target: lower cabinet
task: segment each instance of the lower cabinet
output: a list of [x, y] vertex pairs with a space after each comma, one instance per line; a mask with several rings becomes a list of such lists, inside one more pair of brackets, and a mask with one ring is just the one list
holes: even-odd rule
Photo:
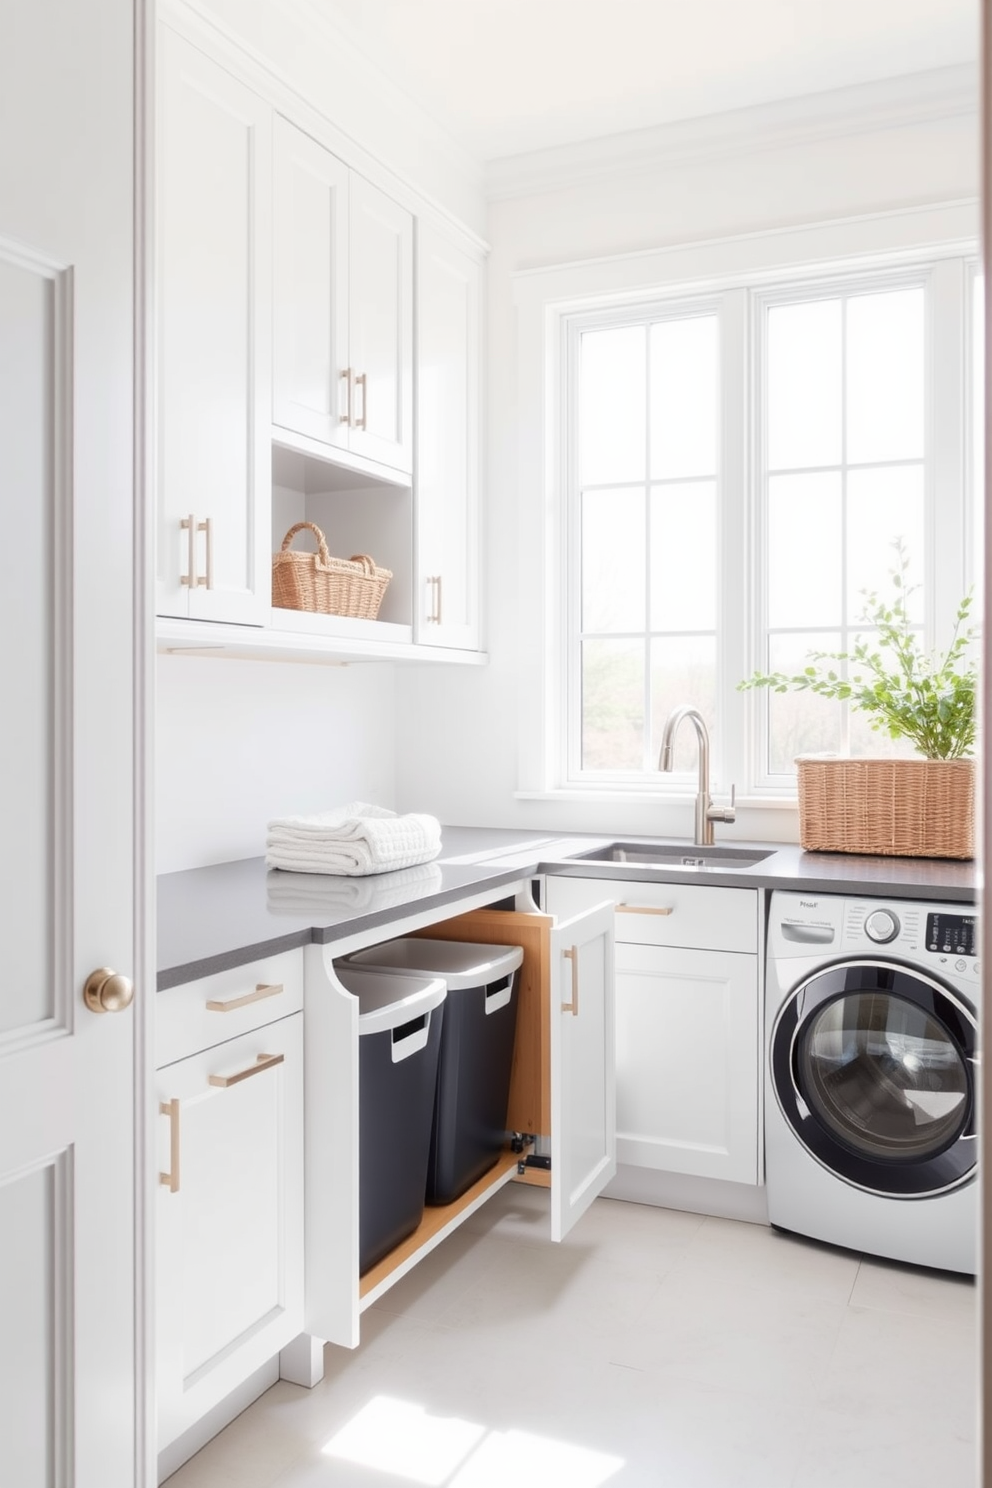
[[616, 1076], [617, 1158], [620, 1163], [684, 1175], [753, 1185], [759, 1182], [760, 1023], [757, 890], [548, 877], [547, 908], [569, 914], [609, 893], [616, 905]]
[[161, 1067], [156, 1074], [159, 1156], [156, 1248], [158, 1449], [173, 1442], [302, 1331], [304, 1311], [302, 950], [160, 994], [160, 1048], [171, 1054], [181, 1047], [184, 1029], [198, 1049]]
[[[562, 922], [538, 912], [480, 909], [422, 929], [428, 937], [524, 947], [506, 1130], [550, 1138], [550, 1170], [524, 1168], [524, 1174], [550, 1189], [550, 1238], [561, 1239], [615, 1174], [613, 905], [602, 904]], [[359, 1276], [358, 1006], [335, 978], [332, 946], [306, 949], [306, 1214], [306, 1332], [349, 1348], [358, 1344], [360, 1314], [506, 1182], [517, 1176], [522, 1156], [509, 1149], [496, 1167], [451, 1205], [428, 1207], [418, 1230], [365, 1275]]]

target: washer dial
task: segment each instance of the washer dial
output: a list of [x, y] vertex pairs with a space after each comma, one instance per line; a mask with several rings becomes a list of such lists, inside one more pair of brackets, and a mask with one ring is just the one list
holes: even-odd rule
[[892, 911], [885, 909], [879, 909], [869, 913], [864, 922], [864, 932], [875, 943], [884, 944], [894, 940], [900, 931], [900, 923], [897, 917]]

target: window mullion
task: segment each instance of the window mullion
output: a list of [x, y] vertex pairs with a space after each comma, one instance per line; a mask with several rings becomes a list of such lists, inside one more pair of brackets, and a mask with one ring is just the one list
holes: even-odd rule
[[737, 683], [749, 674], [753, 631], [753, 495], [749, 478], [749, 291], [743, 288], [728, 291], [722, 296], [719, 313], [719, 381], [721, 412], [719, 428], [717, 535], [719, 569], [717, 631], [717, 698], [718, 736], [714, 741], [714, 785], [725, 793], [733, 782], [743, 794], [753, 780], [753, 764], [748, 755], [747, 704], [745, 695], [737, 691]]

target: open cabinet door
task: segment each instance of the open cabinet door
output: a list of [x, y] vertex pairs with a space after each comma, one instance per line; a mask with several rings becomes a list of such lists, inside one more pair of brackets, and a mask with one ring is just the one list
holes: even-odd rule
[[552, 927], [550, 968], [551, 1031], [552, 1240], [561, 1241], [616, 1173], [614, 980], [614, 905], [608, 902]]

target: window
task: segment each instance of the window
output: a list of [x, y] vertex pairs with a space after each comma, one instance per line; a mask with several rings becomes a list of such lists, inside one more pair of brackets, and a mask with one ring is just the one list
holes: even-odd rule
[[[733, 285], [706, 299], [673, 297], [632, 310], [576, 312], [566, 316], [565, 596], [567, 649], [563, 785], [619, 789], [662, 785], [656, 770], [661, 732], [670, 708], [691, 702], [707, 719], [714, 750], [713, 783], [760, 798], [794, 792], [794, 755], [815, 750], [895, 751], [857, 715], [811, 694], [737, 693], [737, 683], [755, 669], [798, 671], [810, 650], [845, 651], [863, 633], [864, 593], [886, 589], [900, 538], [910, 556], [913, 615], [929, 646], [945, 638], [936, 623], [955, 609], [967, 576], [966, 444], [973, 387], [974, 274], [963, 258], [910, 267], [752, 287]], [[695, 768], [691, 736], [676, 753], [676, 771]]]

